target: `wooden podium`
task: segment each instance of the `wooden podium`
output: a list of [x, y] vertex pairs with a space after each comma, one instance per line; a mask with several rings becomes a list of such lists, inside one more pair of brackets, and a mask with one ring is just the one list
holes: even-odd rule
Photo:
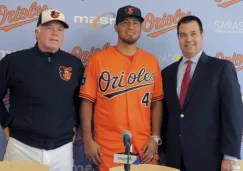
[[[164, 166], [157, 165], [147, 164], [131, 165], [133, 164], [129, 165], [131, 166], [130, 169], [132, 171], [178, 171], [180, 170], [176, 169]], [[124, 166], [120, 166], [116, 167], [109, 169], [109, 171], [124, 171]]]
[[238, 160], [237, 164], [240, 166], [240, 171], [243, 171], [243, 160]]
[[1, 161], [0, 164], [0, 171], [49, 171], [49, 168], [47, 166], [37, 163], [28, 162], [20, 161]]

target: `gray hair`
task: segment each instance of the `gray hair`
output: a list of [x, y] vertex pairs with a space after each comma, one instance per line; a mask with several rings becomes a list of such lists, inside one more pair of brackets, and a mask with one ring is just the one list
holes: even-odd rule
[[39, 34], [41, 30], [41, 26], [38, 26], [35, 30], [36, 30]]
[[[39, 26], [34, 30], [37, 31], [39, 33], [40, 33], [41, 29], [41, 25]], [[36, 38], [37, 43], [38, 41], [37, 36]]]

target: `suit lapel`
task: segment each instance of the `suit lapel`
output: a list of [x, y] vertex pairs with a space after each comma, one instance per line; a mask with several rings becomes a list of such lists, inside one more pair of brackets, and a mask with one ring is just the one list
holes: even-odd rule
[[205, 65], [208, 59], [208, 56], [203, 52], [198, 62], [196, 67], [192, 78], [189, 86], [185, 100], [183, 107], [183, 109], [185, 108], [189, 101], [194, 91], [203, 79], [203, 74], [204, 76], [207, 70], [207, 67], [206, 69]]

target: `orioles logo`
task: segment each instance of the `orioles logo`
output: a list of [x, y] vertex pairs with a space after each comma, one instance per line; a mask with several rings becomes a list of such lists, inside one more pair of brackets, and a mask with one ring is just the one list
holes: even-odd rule
[[126, 14], [130, 15], [133, 14], [134, 8], [129, 7], [125, 9]]
[[[38, 20], [38, 17], [41, 12], [48, 9], [48, 7], [49, 6], [45, 5], [42, 7], [38, 5], [37, 6], [37, 2], [33, 2], [28, 9], [28, 7], [25, 7], [23, 8], [19, 5], [15, 10], [13, 9], [8, 9], [8, 7], [4, 5], [0, 5], [0, 30], [6, 31], [6, 32], [17, 27], [22, 26], [27, 24]], [[6, 24], [6, 25], [3, 24], [7, 23]], [[5, 26], [2, 26], [3, 25]]]
[[[110, 72], [105, 70], [101, 73], [98, 79], [98, 83], [100, 91], [104, 93], [106, 93], [108, 89], [114, 90], [113, 91], [113, 92], [106, 94], [102, 95], [104, 96], [109, 99], [110, 99], [121, 94], [127, 93], [127, 92], [144, 87], [153, 86], [154, 84], [154, 72], [150, 73], [146, 71], [146, 68], [142, 68], [137, 74], [133, 72], [129, 74], [127, 78], [123, 78], [125, 77], [125, 73], [123, 70], [120, 76], [112, 76]], [[127, 86], [128, 85], [133, 85], [129, 88], [123, 88]], [[139, 83], [138, 85], [134, 85], [134, 84], [135, 83]], [[117, 89], [122, 89], [120, 90], [115, 90]]]
[[165, 12], [162, 16], [164, 17], [157, 17], [152, 13], [148, 13], [144, 19], [143, 28], [144, 31], [146, 32], [150, 32], [147, 36], [154, 38], [160, 35], [170, 31], [176, 29], [178, 23], [180, 19], [186, 16], [192, 15], [191, 12], [192, 11], [184, 12], [179, 8], [173, 15], [173, 13], [169, 13]]
[[224, 8], [226, 8], [237, 3], [242, 2], [241, 0], [228, 0], [227, 2], [223, 2], [222, 4], [222, 0], [215, 0], [216, 3], [221, 3], [217, 6]]
[[71, 79], [72, 71], [72, 67], [68, 67], [60, 66], [59, 69], [59, 74], [62, 80], [63, 79], [65, 81], [69, 81]]
[[52, 11], [51, 13], [51, 17], [54, 18], [58, 18], [60, 16], [60, 12]]

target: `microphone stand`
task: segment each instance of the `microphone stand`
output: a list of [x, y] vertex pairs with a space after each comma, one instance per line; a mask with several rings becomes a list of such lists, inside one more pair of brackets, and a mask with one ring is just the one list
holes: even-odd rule
[[129, 156], [130, 158], [129, 153], [130, 155], [130, 144], [127, 144], [125, 147], [125, 155], [127, 155], [127, 164], [124, 164], [124, 167], [125, 171], [130, 171]]

